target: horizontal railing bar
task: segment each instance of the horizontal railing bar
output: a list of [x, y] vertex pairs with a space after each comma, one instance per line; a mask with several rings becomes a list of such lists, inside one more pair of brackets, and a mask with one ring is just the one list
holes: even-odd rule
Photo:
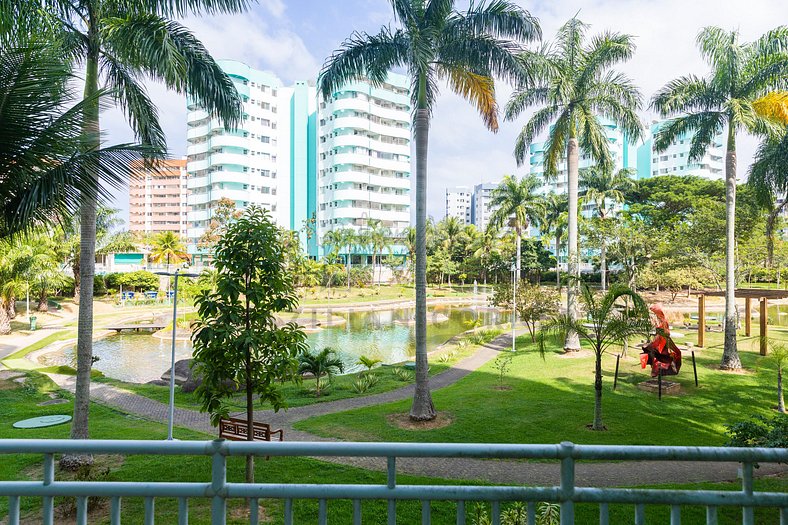
[[305, 442], [232, 442], [220, 440], [212, 441], [147, 441], [113, 440], [11, 440], [0, 440], [0, 454], [45, 453], [53, 454], [68, 453], [174, 455], [210, 455], [216, 453], [224, 455], [297, 456], [412, 457], [501, 458], [560, 459], [570, 457], [575, 459], [665, 461], [669, 460], [755, 462], [788, 462], [788, 449], [713, 447], [610, 446], [604, 445], [533, 445], [454, 443], [449, 444], [397, 443]]
[[[258, 484], [228, 483], [220, 492], [220, 496], [226, 498], [261, 498], [370, 500], [371, 499], [471, 501], [544, 501], [559, 502], [563, 500], [559, 487], [480, 486], [404, 485], [389, 488], [385, 485]], [[689, 491], [646, 489], [602, 489], [577, 487], [569, 501], [585, 503], [652, 503], [657, 500], [662, 505], [679, 505], [684, 504], [726, 506], [786, 506], [785, 493], [755, 492], [751, 495], [736, 491]], [[38, 482], [0, 482], [0, 496], [83, 496], [158, 497], [214, 497], [210, 483], [173, 483], [167, 482], [145, 483], [117, 482], [56, 482], [48, 485]]]

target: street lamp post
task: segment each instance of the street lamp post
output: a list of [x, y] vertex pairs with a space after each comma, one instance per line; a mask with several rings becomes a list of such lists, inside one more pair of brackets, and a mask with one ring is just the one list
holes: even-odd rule
[[179, 274], [188, 277], [198, 277], [198, 274], [186, 273], [181, 274], [179, 269], [175, 269], [177, 270], [172, 274], [168, 272], [154, 272], [158, 275], [174, 276], [173, 303], [173, 321], [171, 345], [171, 359], [170, 380], [169, 403], [168, 432], [167, 441], [173, 441], [174, 409], [175, 377], [175, 352], [177, 324], [177, 300], [178, 280]]
[[512, 264], [513, 285], [512, 308], [513, 306], [512, 315], [512, 352], [516, 351], [515, 343], [516, 341], [516, 325], [517, 315], [516, 304], [517, 282], [517, 268], [515, 263]]

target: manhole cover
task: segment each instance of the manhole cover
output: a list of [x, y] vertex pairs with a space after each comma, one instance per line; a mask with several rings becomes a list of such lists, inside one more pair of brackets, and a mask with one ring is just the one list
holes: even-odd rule
[[57, 399], [53, 399], [42, 402], [37, 404], [37, 406], [47, 406], [54, 405], [65, 404], [69, 403], [69, 400], [60, 398], [55, 398]]
[[50, 415], [48, 416], [42, 416], [28, 419], [16, 422], [13, 425], [14, 428], [24, 429], [28, 429], [48, 427], [63, 424], [71, 421], [72, 417], [69, 415]]

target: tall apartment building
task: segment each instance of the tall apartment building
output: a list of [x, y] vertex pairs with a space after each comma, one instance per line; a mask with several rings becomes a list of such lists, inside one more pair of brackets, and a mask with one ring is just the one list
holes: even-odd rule
[[[335, 92], [327, 101], [320, 101], [318, 109], [317, 212], [317, 242], [320, 247], [324, 236], [330, 230], [346, 227], [361, 231], [367, 228], [370, 220], [378, 220], [396, 236], [401, 235], [410, 222], [410, 106], [409, 83], [406, 76], [392, 73], [382, 85], [376, 87], [363, 80], [356, 81]], [[404, 246], [397, 245], [392, 248], [394, 253], [404, 254]], [[366, 255], [364, 247], [358, 247], [358, 255]]]
[[190, 253], [198, 256], [203, 255], [197, 244], [208, 226], [220, 200], [225, 198], [233, 201], [239, 210], [256, 203], [269, 211], [281, 226], [290, 226], [290, 200], [288, 178], [290, 170], [290, 100], [293, 90], [284, 88], [280, 80], [270, 73], [256, 70], [240, 62], [223, 60], [218, 63], [232, 80], [243, 101], [243, 116], [236, 129], [226, 130], [221, 123], [193, 101], [188, 101], [187, 130], [188, 187], [189, 191], [188, 204], [192, 207], [188, 214], [189, 228], [187, 232]]
[[445, 217], [455, 217], [463, 224], [471, 224], [472, 220], [471, 216], [472, 198], [473, 193], [470, 187], [464, 186], [459, 186], [452, 188], [446, 188], [445, 193]]
[[131, 166], [132, 176], [129, 182], [129, 231], [155, 234], [166, 231], [171, 231], [182, 237], [186, 236], [188, 225], [187, 215], [189, 210], [187, 202], [187, 163], [185, 159], [173, 159], [159, 162], [147, 167], [143, 161], [133, 161]]
[[484, 231], [488, 226], [495, 211], [495, 207], [491, 203], [492, 191], [499, 186], [499, 182], [494, 183], [483, 183], [475, 185], [473, 189], [471, 208], [471, 221], [480, 231]]
[[724, 142], [722, 134], [715, 136], [711, 146], [700, 161], [689, 163], [689, 153], [691, 146], [692, 133], [685, 133], [680, 136], [663, 152], [657, 152], [653, 150], [654, 136], [667, 121], [654, 121], [650, 127], [648, 138], [644, 142], [637, 150], [637, 157], [638, 179], [666, 175], [692, 175], [710, 179], [724, 179]]

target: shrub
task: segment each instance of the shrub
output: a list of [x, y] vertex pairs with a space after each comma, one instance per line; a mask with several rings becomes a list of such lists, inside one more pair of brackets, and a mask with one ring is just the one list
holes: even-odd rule
[[729, 440], [725, 445], [731, 447], [757, 447], [784, 448], [788, 447], [788, 415], [779, 413], [769, 419], [763, 416], [756, 416], [753, 420], [739, 422], [726, 426]]
[[[525, 525], [528, 523], [527, 518], [527, 506], [522, 502], [515, 502], [502, 507], [500, 525]], [[542, 502], [538, 504], [536, 514], [536, 525], [558, 525], [560, 521], [560, 505], [555, 503]], [[472, 521], [473, 525], [490, 525], [491, 521], [486, 504], [478, 503], [472, 508]]]
[[504, 387], [504, 379], [506, 375], [510, 370], [513, 358], [513, 353], [506, 351], [501, 351], [495, 360], [493, 365], [498, 373], [499, 387]]
[[368, 374], [361, 375], [353, 382], [352, 387], [355, 393], [360, 394], [364, 393], [373, 388], [378, 384], [380, 379], [377, 374], [367, 373]]
[[94, 283], [93, 296], [101, 296], [106, 295], [107, 291], [107, 287], [105, 281], [104, 276], [100, 275], [94, 275]]
[[397, 380], [404, 382], [408, 382], [413, 381], [414, 377], [412, 373], [404, 368], [397, 367], [393, 369], [393, 374]]

